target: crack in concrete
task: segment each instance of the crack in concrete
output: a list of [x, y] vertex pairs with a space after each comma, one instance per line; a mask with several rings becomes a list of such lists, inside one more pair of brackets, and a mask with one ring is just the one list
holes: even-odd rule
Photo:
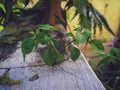
[[59, 70], [60, 72], [62, 70], [63, 71], [68, 74], [78, 79], [82, 79], [72, 73], [69, 72], [64, 69], [65, 68], [60, 67], [61, 70]]
[[13, 67], [0, 67], [0, 69], [13, 69], [22, 68], [35, 67], [45, 66], [47, 64], [39, 64], [37, 65], [31, 65], [25, 66]]

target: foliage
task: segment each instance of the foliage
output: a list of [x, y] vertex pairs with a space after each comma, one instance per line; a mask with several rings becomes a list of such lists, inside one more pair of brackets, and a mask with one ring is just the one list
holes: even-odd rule
[[9, 86], [13, 85], [17, 85], [21, 84], [21, 81], [19, 80], [12, 80], [8, 75], [8, 71], [5, 72], [5, 74], [4, 72], [2, 76], [0, 76], [0, 84], [3, 85], [11, 85]]
[[25, 59], [26, 55], [27, 54], [28, 54], [32, 51], [34, 46], [35, 46], [35, 42], [33, 38], [28, 38], [24, 40], [21, 46], [22, 47], [22, 51], [24, 59]]
[[[82, 32], [84, 33], [85, 28], [86, 29], [91, 30], [91, 27], [94, 29], [93, 34], [90, 34], [90, 37], [89, 34], [90, 33], [83, 34], [82, 38], [80, 32], [82, 31], [77, 32], [76, 36], [78, 37], [76, 39], [82, 42], [87, 41], [88, 43], [89, 44], [95, 49], [99, 52], [99, 54], [95, 56], [92, 57], [96, 58], [100, 58], [102, 57], [101, 61], [98, 64], [95, 71], [100, 79], [103, 83], [106, 88], [106, 89], [110, 90], [114, 89], [112, 90], [118, 90], [120, 89], [119, 85], [120, 87], [120, 58], [119, 60], [120, 50], [116, 48], [114, 48], [110, 49], [109, 53], [107, 55], [104, 51], [104, 47], [100, 41], [96, 39], [90, 40], [92, 39], [91, 36], [92, 35], [94, 34], [95, 36], [96, 32], [96, 26], [98, 26], [100, 31], [102, 30], [102, 24], [103, 24], [107, 31], [113, 35], [114, 37], [114, 34], [110, 28], [107, 22], [103, 16], [97, 11], [96, 10], [90, 3], [85, 1], [86, 0], [69, 0], [67, 4], [66, 9], [68, 9], [72, 6], [75, 6], [76, 8], [76, 12], [73, 18], [78, 15], [79, 15], [80, 19], [80, 25], [84, 28]], [[91, 12], [95, 18], [94, 17], [93, 23], [90, 19], [92, 18], [89, 16], [89, 12]], [[116, 43], [115, 46], [117, 46], [116, 44], [120, 43], [118, 42], [120, 41], [115, 41]], [[82, 30], [81, 28], [77, 28], [77, 29]], [[82, 11], [85, 9], [85, 12]], [[93, 24], [93, 27], [92, 26]]]
[[96, 30], [97, 32], [96, 28], [98, 25], [99, 30], [102, 31], [102, 24], [106, 29], [106, 30], [114, 36], [114, 34], [107, 22], [103, 15], [93, 7], [91, 3], [88, 2], [88, 0], [68, 0], [68, 2], [65, 7], [66, 10], [70, 9], [73, 5], [76, 9], [75, 14], [73, 17], [73, 18], [78, 15], [79, 15], [80, 25], [89, 30], [93, 30], [90, 28], [93, 28], [94, 36], [96, 35]]
[[0, 26], [5, 26], [15, 19], [16, 17], [21, 15], [21, 12], [24, 8], [25, 10], [25, 8], [28, 4], [30, 0], [1, 0], [0, 3]]
[[[57, 28], [49, 25], [48, 24], [46, 25], [40, 25], [37, 29], [35, 33], [33, 31], [33, 37], [28, 38], [23, 41], [21, 47], [24, 59], [25, 59], [27, 53], [28, 55], [31, 51], [32, 53], [33, 48], [38, 46], [39, 44], [46, 45], [47, 48], [45, 50], [42, 55], [42, 57], [44, 61], [47, 65], [51, 66], [57, 63], [57, 62], [61, 62], [65, 60], [64, 56], [60, 53], [58, 49], [57, 49], [58, 47], [56, 43], [60, 43], [56, 39], [51, 37], [51, 35], [47, 33], [47, 32], [51, 33], [48, 31], [57, 31]], [[77, 44], [75, 45], [88, 41], [86, 40], [90, 37], [91, 33], [87, 31], [90, 31], [88, 30], [84, 29], [80, 27], [75, 29], [76, 33], [76, 35], [71, 34], [73, 33], [68, 33], [64, 36], [68, 37], [72, 37], [72, 42], [66, 45], [68, 46], [65, 47], [72, 45], [70, 44], [72, 43]], [[96, 39], [92, 40], [88, 40], [90, 41], [88, 43], [92, 46], [96, 48], [101, 54], [104, 54], [104, 48], [102, 44]], [[76, 47], [74, 47], [71, 49], [71, 53], [70, 55], [72, 60], [75, 61], [77, 60], [80, 54], [79, 48], [78, 50]], [[64, 47], [61, 48], [64, 49]], [[57, 42], [54, 42], [55, 41]]]
[[78, 50], [76, 47], [73, 47], [71, 51], [71, 57], [73, 61], [76, 61], [80, 54], [79, 48]]
[[[65, 7], [66, 11], [67, 10], [73, 6], [77, 7], [76, 8], [75, 14], [74, 17], [77, 15], [79, 15], [80, 19], [80, 25], [82, 25], [78, 27], [74, 30], [76, 33], [74, 36], [71, 32], [66, 34], [67, 37], [72, 37], [72, 42], [68, 44], [70, 44], [72, 43], [77, 45], [78, 44], [86, 42], [95, 48], [102, 54], [104, 54], [104, 49], [103, 45], [98, 41], [100, 40], [94, 39], [92, 41], [91, 34], [92, 36], [91, 30], [91, 26], [93, 22], [91, 22], [89, 15], [86, 14], [90, 12], [91, 12], [95, 18], [95, 20], [96, 22], [94, 23], [96, 26], [97, 24], [101, 31], [101, 29], [102, 21], [101, 23], [99, 19], [96, 14], [94, 8], [89, 2], [82, 0], [69, 0]], [[47, 32], [52, 31], [56, 31], [56, 28], [49, 25], [40, 25], [37, 29], [33, 36], [33, 37], [28, 38], [23, 41], [21, 46], [23, 54], [24, 60], [27, 53], [28, 55], [33, 49], [33, 48], [38, 46], [38, 44], [46, 45], [47, 47], [45, 51], [43, 52], [42, 57], [45, 63], [50, 66], [54, 65], [57, 61], [63, 61], [65, 60], [63, 56], [57, 49], [57, 47], [54, 42], [55, 40], [58, 43], [56, 39], [51, 37]], [[76, 61], [80, 54], [79, 50], [77, 48], [73, 47], [71, 51], [71, 57], [73, 61]], [[61, 24], [62, 23], [66, 24], [65, 23], [62, 19], [61, 12], [59, 10], [60, 10], [60, 6], [58, 7], [56, 5], [57, 11], [51, 11], [50, 12], [59, 16], [56, 17], [58, 17], [61, 22], [62, 20]], [[51, 5], [55, 4], [54, 3], [53, 0], [51, 1]], [[89, 9], [88, 11], [84, 12], [84, 9]], [[54, 9], [55, 9], [55, 6], [50, 6]], [[55, 2], [59, 4], [61, 2]], [[58, 11], [59, 13], [59, 14], [56, 12]], [[48, 60], [49, 58], [49, 62]], [[50, 16], [51, 18], [51, 15]]]
[[98, 56], [102, 57], [101, 61], [99, 62], [97, 66], [95, 71], [98, 76], [103, 83], [106, 88], [106, 89], [111, 90], [119, 90], [120, 88], [120, 65], [119, 67], [120, 63], [120, 55], [119, 57], [120, 53], [120, 49], [116, 48], [112, 48], [110, 49], [108, 54], [101, 54]]
[[[32, 52], [33, 48], [38, 46], [39, 44], [44, 45], [46, 45], [46, 48], [42, 54], [42, 57], [45, 63], [49, 66], [55, 65], [56, 63], [61, 62], [65, 60], [64, 55], [62, 55], [58, 49], [58, 44], [56, 44], [60, 42], [58, 41], [54, 38], [53, 39], [51, 35], [47, 33], [48, 32], [50, 33], [51, 30], [52, 32], [55, 31], [55, 32], [58, 31], [56, 27], [51, 26], [47, 24], [48, 25], [41, 25], [38, 27], [36, 32], [34, 33], [33, 31], [33, 37], [27, 38], [22, 42], [21, 49], [23, 54], [24, 60], [26, 56], [26, 54], [30, 54], [28, 53]], [[72, 60], [75, 61], [77, 60], [80, 54], [79, 48], [78, 50], [76, 47], [73, 47], [71, 51], [71, 55], [70, 55]], [[63, 45], [65, 46], [60, 48], [64, 49], [64, 47], [70, 46], [69, 45], [69, 44], [67, 46]]]
[[[115, 48], [113, 48], [111, 49], [109, 54], [106, 55], [105, 51], [104, 53], [104, 48], [102, 44], [99, 40], [92, 38], [93, 37], [91, 36], [96, 34], [96, 28], [97, 26], [101, 32], [102, 30], [102, 25], [113, 35], [114, 35], [107, 22], [103, 16], [93, 7], [91, 3], [90, 3], [86, 0], [68, 0], [66, 5], [64, 9], [67, 10], [74, 6], [76, 9], [75, 13], [72, 19], [78, 15], [79, 17], [79, 27], [75, 27], [74, 32], [75, 30], [75, 35], [71, 32], [67, 33], [64, 37], [68, 37], [67, 38], [71, 37], [72, 41], [68, 43], [66, 42], [63, 48], [62, 46], [62, 49], [64, 49], [72, 44], [73, 46], [71, 50], [68, 52], [72, 52], [67, 56], [70, 57], [74, 62], [77, 60], [81, 53], [77, 47], [76, 49], [76, 45], [83, 43], [86, 43], [90, 45], [99, 52], [99, 55], [95, 56], [96, 57], [102, 56], [103, 57], [101, 61], [99, 62], [97, 72], [100, 75], [98, 75], [102, 81], [103, 80], [106, 84], [106, 82], [110, 84], [111, 85], [110, 81], [112, 80], [112, 83], [114, 80], [113, 88], [118, 90], [120, 89], [119, 85], [120, 81], [119, 78], [120, 74], [119, 67], [120, 62], [119, 59], [120, 50]], [[43, 24], [38, 27], [35, 31], [36, 32], [32, 32], [32, 37], [26, 38], [22, 43], [21, 48], [23, 55], [25, 61], [25, 59], [26, 55], [30, 53], [40, 44], [44, 46], [45, 46], [45, 50], [42, 53], [42, 58], [44, 61], [48, 66], [52, 66], [58, 63], [63, 62], [66, 58], [64, 57], [64, 53], [62, 53], [57, 49], [59, 48], [58, 45], [59, 41], [51, 36], [50, 33], [55, 32], [59, 32], [56, 27], [50, 26], [53, 25], [56, 23], [56, 17], [65, 28], [67, 25], [67, 23], [65, 19], [64, 20], [64, 15], [62, 14], [60, 4], [61, 4], [61, 0], [43, 0], [47, 3], [48, 7], [47, 10], [42, 10], [46, 12], [44, 13], [39, 13], [44, 15], [46, 16], [42, 17], [44, 22], [42, 23], [50, 23], [48, 24]], [[22, 9], [26, 9], [26, 7], [28, 4], [30, 0], [4, 0], [0, 1], [0, 25], [5, 26], [10, 22], [14, 20], [14, 18], [16, 18], [21, 15]], [[110, 75], [111, 79], [105, 79], [107, 75]], [[92, 34], [91, 28], [93, 28], [93, 32]], [[111, 71], [111, 66], [113, 67]], [[46, 19], [47, 17], [47, 21]]]
[[89, 44], [96, 49], [99, 53], [104, 54], [104, 47], [100, 41], [96, 39], [89, 41]]

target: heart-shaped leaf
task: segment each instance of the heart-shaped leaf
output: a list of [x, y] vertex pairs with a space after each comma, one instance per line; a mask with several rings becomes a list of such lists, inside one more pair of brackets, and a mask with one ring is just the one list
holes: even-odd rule
[[53, 56], [53, 52], [49, 47], [47, 50], [46, 49], [42, 55], [42, 57], [45, 63], [49, 66], [50, 66], [54, 65], [55, 61], [54, 54]]
[[35, 47], [35, 43], [33, 38], [28, 38], [24, 40], [21, 45], [21, 48], [23, 55], [25, 61], [26, 54], [30, 54], [28, 53], [32, 52], [33, 48]]
[[80, 50], [78, 48], [74, 47], [73, 47], [71, 51], [71, 59], [75, 62], [77, 60], [80, 55]]

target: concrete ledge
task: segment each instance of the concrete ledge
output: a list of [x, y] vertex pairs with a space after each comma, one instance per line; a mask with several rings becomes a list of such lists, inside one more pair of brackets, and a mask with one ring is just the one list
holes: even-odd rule
[[9, 56], [5, 61], [0, 63], [0, 75], [2, 75], [6, 69], [6, 68], [10, 68], [9, 74], [12, 79], [17, 80], [21, 80], [22, 82], [22, 84], [21, 85], [9, 86], [4, 86], [0, 85], [0, 90], [105, 90], [105, 89], [91, 68], [86, 60], [86, 59], [82, 53], [81, 55], [76, 62], [74, 62], [70, 59], [58, 65], [56, 65], [53, 67], [49, 67], [42, 62], [40, 54], [38, 52], [34, 51], [26, 57], [26, 61], [24, 63], [20, 47], [20, 43], [19, 42], [18, 47], [14, 53]]

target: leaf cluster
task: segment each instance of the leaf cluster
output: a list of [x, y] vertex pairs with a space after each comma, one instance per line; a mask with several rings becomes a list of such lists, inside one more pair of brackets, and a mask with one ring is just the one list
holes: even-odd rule
[[[99, 25], [98, 26], [101, 31], [102, 27], [102, 24], [96, 14], [94, 8], [88, 1], [82, 0], [69, 0], [65, 7], [66, 10], [70, 9], [73, 5], [76, 9], [75, 14], [73, 18], [77, 15], [79, 15], [80, 19], [80, 26], [74, 29], [74, 30], [76, 33], [75, 35], [72, 33], [71, 32], [66, 34], [67, 37], [72, 37], [72, 42], [68, 44], [73, 44], [77, 45], [81, 43], [87, 42], [87, 44], [89, 44], [94, 48], [100, 52], [100, 54], [104, 54], [104, 48], [102, 44], [99, 40], [90, 38], [92, 34], [91, 31], [92, 21], [91, 21], [89, 16], [88, 14], [90, 11], [93, 15], [95, 19], [95, 25]], [[47, 45], [47, 49], [45, 51], [42, 56], [45, 63], [50, 66], [55, 64], [57, 59], [59, 61], [58, 57], [60, 57], [60, 61], [65, 60], [61, 54], [57, 49], [57, 44], [55, 43], [58, 43], [56, 39], [51, 37], [48, 33], [45, 32], [49, 31], [53, 31], [57, 29], [53, 27], [48, 25], [41, 25], [36, 31], [36, 32], [32, 38], [31, 37], [26, 40], [23, 41], [22, 46], [22, 50], [24, 58], [25, 59], [26, 54], [28, 54], [32, 51], [35, 46], [36, 48], [38, 44]], [[75, 47], [74, 46], [71, 50], [71, 57], [73, 61], [77, 60], [80, 54], [80, 51]], [[97, 27], [95, 26], [93, 27], [95, 27], [94, 29]], [[94, 33], [95, 35], [95, 31], [96, 31], [95, 29]], [[84, 11], [85, 9], [86, 11], [86, 12]], [[47, 60], [49, 59], [50, 61]], [[47, 56], [49, 57], [46, 57]]]
[[87, 29], [91, 31], [92, 29], [93, 31], [94, 39], [97, 31], [96, 27], [97, 28], [98, 26], [100, 33], [102, 30], [102, 24], [106, 29], [106, 30], [114, 36], [114, 34], [109, 25], [107, 21], [103, 15], [97, 10], [93, 7], [91, 3], [89, 3], [89, 0], [68, 0], [67, 5], [66, 3], [65, 9], [68, 10], [72, 7], [75, 7], [76, 8], [75, 13], [72, 19], [73, 19], [77, 16], [79, 16], [79, 23], [82, 27]]
[[111, 90], [119, 90], [120, 86], [119, 88], [120, 84], [120, 49], [118, 48], [112, 48], [108, 51], [110, 52], [106, 54], [100, 54], [93, 57], [96, 58], [100, 58], [100, 57], [102, 58], [98, 64], [97, 63], [96, 69], [95, 71], [98, 76], [99, 77], [103, 84], [106, 88], [106, 89]]
[[[46, 48], [42, 54], [42, 58], [44, 61], [48, 66], [52, 66], [61, 62], [65, 61], [65, 59], [64, 54], [60, 53], [61, 52], [57, 49], [61, 47], [58, 46], [59, 41], [55, 38], [54, 38], [47, 32], [53, 31], [51, 32], [55, 32], [58, 31], [56, 27], [51, 26], [47, 24], [45, 25], [41, 25], [37, 28], [36, 32], [32, 32], [33, 36], [34, 37], [27, 38], [23, 41], [21, 45], [21, 49], [23, 54], [24, 60], [25, 60], [26, 55], [30, 53], [31, 53], [34, 48], [38, 48], [36, 47], [40, 44], [46, 46]], [[77, 60], [80, 54], [80, 52], [78, 48], [74, 47], [71, 49], [71, 53], [70, 55], [72, 60], [75, 61]], [[65, 44], [67, 45], [63, 45], [65, 46], [60, 48], [63, 49], [68, 46], [69, 46], [69, 44]]]

